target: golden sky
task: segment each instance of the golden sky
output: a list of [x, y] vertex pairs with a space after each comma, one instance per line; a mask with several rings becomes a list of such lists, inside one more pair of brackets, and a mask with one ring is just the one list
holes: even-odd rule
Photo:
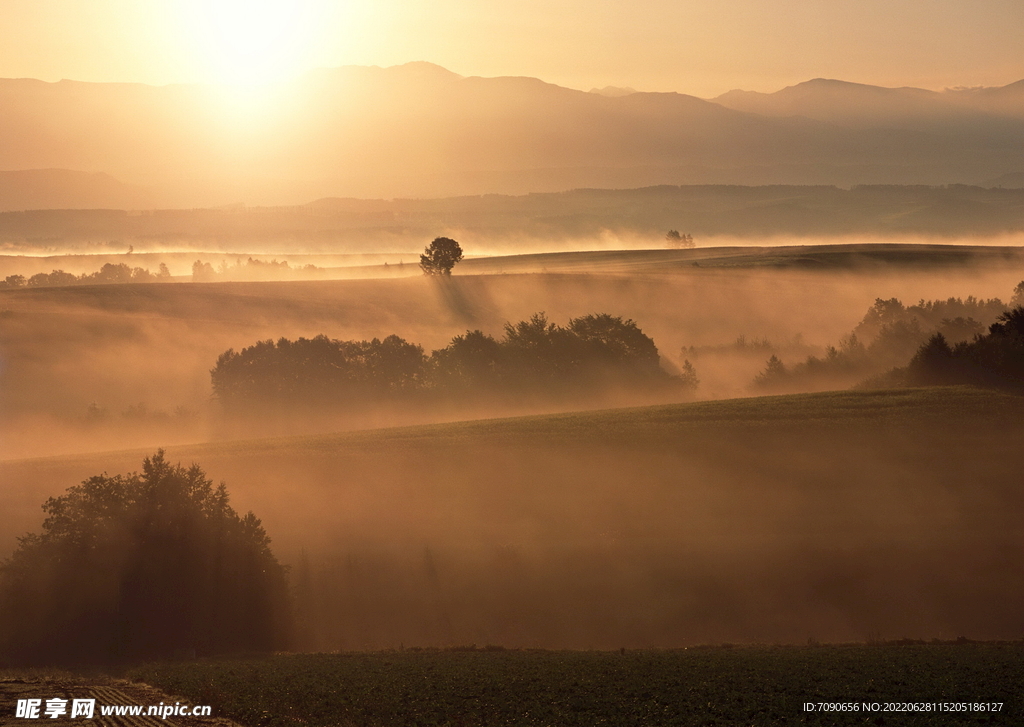
[[1024, 78], [1024, 3], [1020, 0], [453, 0], [0, 0], [0, 77], [138, 82], [154, 84], [220, 81], [256, 82], [290, 77], [310, 68], [353, 64], [389, 66], [417, 60], [431, 61], [463, 75], [527, 75], [574, 88], [614, 85], [654, 91], [673, 90], [709, 98], [732, 88], [770, 91], [818, 76], [889, 86], [912, 85], [935, 89], [959, 85], [1002, 85]]

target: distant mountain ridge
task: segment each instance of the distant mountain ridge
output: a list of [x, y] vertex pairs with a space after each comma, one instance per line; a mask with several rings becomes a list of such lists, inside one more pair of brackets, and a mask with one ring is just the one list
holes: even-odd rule
[[799, 116], [846, 125], [886, 124], [907, 125], [914, 122], [935, 124], [944, 121], [986, 117], [1024, 120], [1024, 80], [999, 88], [972, 88], [948, 89], [939, 92], [910, 87], [888, 88], [829, 79], [817, 78], [770, 93], [733, 90], [710, 100], [731, 109], [773, 117]]
[[[527, 77], [467, 78], [427, 62], [386, 68], [353, 66], [318, 70], [279, 88], [266, 100], [233, 99], [212, 86], [117, 84], [0, 79], [0, 170], [35, 170], [37, 181], [0, 182], [0, 210], [21, 209], [28, 203], [51, 207], [159, 207], [207, 207], [242, 202], [251, 205], [300, 204], [323, 197], [391, 198], [550, 192], [584, 187], [629, 188], [662, 184], [924, 184], [977, 183], [1024, 171], [1024, 81], [999, 88], [946, 90], [889, 89], [818, 78], [771, 94], [733, 91], [710, 101], [678, 93], [627, 92], [632, 89], [573, 90]], [[76, 188], [71, 176], [47, 180], [37, 171], [57, 169], [110, 176]]]
[[45, 209], [119, 209], [126, 210], [151, 208], [156, 200], [144, 189], [124, 184], [105, 173], [92, 173], [63, 169], [39, 169], [35, 170], [0, 171], [0, 212]]
[[0, 250], [29, 252], [48, 249], [57, 240], [60, 246], [107, 252], [133, 245], [138, 252], [165, 249], [169, 240], [182, 249], [205, 249], [244, 254], [296, 252], [340, 253], [390, 252], [410, 254], [412, 260], [429, 240], [440, 235], [451, 236], [476, 253], [490, 246], [526, 251], [541, 241], [545, 250], [589, 246], [665, 248], [668, 229], [691, 233], [702, 248], [716, 237], [758, 239], [776, 237], [821, 239], [848, 236], [889, 241], [948, 238], [1019, 236], [1024, 230], [1024, 189], [960, 186], [859, 186], [848, 190], [826, 186], [663, 186], [627, 190], [583, 189], [558, 193], [533, 193], [519, 196], [487, 195], [433, 199], [381, 199], [325, 198], [303, 205], [283, 207], [238, 207], [131, 212], [112, 210], [44, 210], [0, 213]]

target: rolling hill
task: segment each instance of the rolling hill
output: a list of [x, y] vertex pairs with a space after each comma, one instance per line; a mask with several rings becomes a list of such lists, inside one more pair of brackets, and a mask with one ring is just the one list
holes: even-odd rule
[[[474, 257], [462, 262], [449, 281], [429, 280], [419, 273], [411, 255], [401, 264], [352, 258], [350, 265], [318, 271], [335, 279], [192, 283], [184, 282], [0, 289], [0, 458], [194, 441], [211, 436], [235, 436], [211, 397], [210, 370], [221, 353], [269, 339], [327, 336], [339, 340], [367, 340], [397, 335], [430, 351], [447, 346], [453, 338], [475, 328], [500, 338], [506, 323], [525, 320], [541, 310], [561, 326], [576, 317], [602, 312], [632, 320], [653, 339], [669, 369], [689, 358], [697, 368], [700, 398], [740, 396], [764, 367], [770, 352], [759, 349], [696, 361], [690, 348], [733, 351], [735, 341], [770, 339], [788, 365], [841, 342], [878, 298], [905, 302], [973, 296], [1008, 300], [1024, 274], [1019, 248], [994, 246], [858, 245], [711, 247], [688, 250], [619, 250]], [[303, 432], [452, 419], [458, 412], [343, 412], [323, 420], [254, 420], [241, 426], [248, 433]], [[105, 262], [156, 267], [164, 261], [180, 275], [197, 256], [134, 253], [130, 255], [51, 258], [0, 257], [0, 275], [45, 273], [56, 267], [92, 272]], [[613, 397], [592, 406], [626, 403]], [[343, 265], [343, 257], [316, 263]], [[524, 404], [522, 411], [551, 411]]]
[[[1012, 574], [1024, 564], [1019, 535], [1024, 505], [1017, 483], [1023, 436], [1022, 398], [970, 389], [926, 389], [772, 397], [261, 440], [222, 442], [168, 448], [171, 461], [199, 462], [213, 479], [227, 481], [236, 508], [261, 515], [278, 553], [293, 565], [306, 599], [308, 648], [357, 648], [474, 643], [558, 647], [672, 646], [727, 641], [863, 640], [867, 638], [1016, 638], [1024, 592]], [[6, 548], [20, 532], [38, 527], [40, 502], [92, 474], [138, 469], [147, 450], [1, 462]]]
[[[888, 88], [828, 79], [818, 78], [770, 93], [733, 90], [711, 100], [732, 109], [774, 117], [800, 116], [854, 128], [889, 127], [896, 128], [940, 129], [945, 126], [950, 130], [969, 128], [971, 122], [1024, 120], [1024, 81], [997, 88], [961, 89], [948, 89], [939, 92], [910, 87]], [[1017, 128], [1010, 122], [1005, 128]]]

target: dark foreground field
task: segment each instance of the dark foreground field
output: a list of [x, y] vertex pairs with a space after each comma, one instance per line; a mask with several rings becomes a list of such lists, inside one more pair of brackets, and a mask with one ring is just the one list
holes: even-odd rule
[[693, 648], [685, 650], [604, 652], [463, 650], [317, 654], [150, 665], [136, 670], [130, 675], [199, 704], [211, 704], [216, 715], [230, 717], [250, 727], [350, 725], [354, 727], [445, 725], [490, 727], [500, 725], [648, 727], [658, 725], [937, 725], [1020, 724], [1024, 714], [1020, 685], [1024, 676], [1024, 642], [1005, 643], [952, 643], [777, 647]]

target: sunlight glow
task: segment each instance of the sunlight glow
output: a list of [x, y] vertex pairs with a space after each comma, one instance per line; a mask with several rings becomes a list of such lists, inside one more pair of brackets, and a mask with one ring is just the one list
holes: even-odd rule
[[202, 44], [210, 66], [211, 80], [240, 85], [257, 85], [283, 80], [300, 72], [305, 66], [320, 36], [326, 8], [326, 0], [207, 0], [195, 6]]

